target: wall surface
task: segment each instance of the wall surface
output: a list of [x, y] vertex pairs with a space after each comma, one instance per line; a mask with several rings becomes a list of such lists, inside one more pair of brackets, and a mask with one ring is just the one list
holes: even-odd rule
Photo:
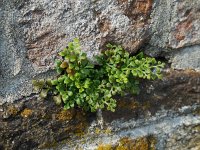
[[[80, 141], [85, 144], [75, 146], [81, 146], [86, 149], [90, 149], [93, 144], [109, 144], [114, 148], [123, 136], [131, 139], [153, 135], [157, 140], [156, 149], [200, 149], [200, 141], [199, 132], [200, 120], [199, 116], [200, 98], [200, 6], [200, 0], [59, 0], [55, 1], [47, 0], [0, 0], [0, 119], [0, 148], [20, 149], [54, 146], [59, 142], [63, 140], [69, 139], [75, 135], [75, 142]], [[164, 76], [163, 80], [153, 81], [143, 81], [141, 85], [142, 93], [137, 96], [129, 96], [124, 99], [130, 100], [126, 103], [134, 105], [121, 104], [119, 99], [119, 108], [115, 113], [103, 112], [104, 124], [104, 128], [109, 128], [112, 132], [108, 134], [98, 131], [98, 124], [91, 124], [92, 119], [95, 123], [94, 114], [79, 116], [80, 110], [75, 110], [68, 112], [63, 112], [50, 101], [41, 101], [36, 99], [37, 95], [32, 91], [31, 79], [46, 78], [56, 75], [53, 69], [55, 59], [58, 58], [57, 53], [76, 37], [80, 39], [82, 48], [87, 54], [90, 59], [104, 49], [106, 44], [109, 42], [122, 45], [128, 52], [135, 53], [141, 50], [150, 56], [156, 57], [167, 63], [166, 68], [163, 70]], [[60, 147], [64, 149], [73, 147], [75, 143], [64, 142], [66, 143]], [[84, 143], [82, 137], [82, 133], [94, 140], [89, 139]], [[37, 141], [37, 136], [42, 138]], [[85, 133], [84, 129], [90, 133]]]
[[[200, 1], [196, 0], [184, 0], [180, 1], [168, 0], [156, 1], [148, 0], [137, 1], [133, 0], [80, 0], [73, 1], [23, 0], [11, 0], [5, 1], [1, 0], [0, 11], [1, 20], [0, 23], [0, 78], [1, 85], [0, 88], [0, 102], [3, 103], [7, 101], [11, 102], [15, 100], [19, 99], [32, 93], [32, 88], [30, 81], [33, 77], [37, 78], [50, 75], [54, 60], [57, 56], [57, 52], [66, 46], [69, 41], [76, 37], [80, 38], [83, 50], [88, 52], [88, 57], [98, 54], [101, 49], [109, 42], [120, 44], [129, 51], [135, 52], [140, 48], [146, 46], [146, 53], [152, 56], [159, 56], [163, 52], [171, 52], [168, 58], [171, 62], [173, 68], [182, 69], [190, 68], [200, 70], [200, 57], [198, 44], [200, 43], [200, 13], [199, 9]], [[168, 57], [165, 53], [164, 57]]]

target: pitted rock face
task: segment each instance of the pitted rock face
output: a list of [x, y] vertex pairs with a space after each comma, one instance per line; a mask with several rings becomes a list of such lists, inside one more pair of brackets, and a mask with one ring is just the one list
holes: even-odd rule
[[137, 50], [141, 45], [146, 37], [147, 31], [147, 26], [152, 3], [150, 0], [142, 1], [121, 1], [111, 0], [107, 1], [103, 0], [97, 1], [59, 1], [55, 2], [37, 1], [28, 1], [25, 6], [19, 9], [21, 16], [17, 21], [23, 31], [23, 33], [27, 50], [27, 57], [33, 64], [34, 70], [44, 69], [46, 65], [52, 65], [52, 61], [54, 58], [56, 50], [58, 50], [66, 46], [66, 43], [76, 37], [80, 38], [82, 44], [82, 48], [84, 51], [88, 51], [88, 55], [93, 55], [98, 53], [100, 49], [104, 47], [106, 43], [111, 42], [122, 44], [127, 49], [133, 52]]
[[175, 49], [193, 45], [200, 44], [200, 16], [200, 8], [199, 10], [200, 1], [196, 0], [190, 1], [192, 0], [183, 0], [179, 1], [169, 0], [156, 0], [154, 4], [154, 7], [151, 15], [152, 19], [151, 21], [152, 23], [150, 28], [152, 29], [152, 35], [150, 43], [151, 45], [160, 47], [165, 48]]
[[18, 99], [22, 96], [31, 94], [32, 90], [30, 80], [35, 76], [42, 76], [41, 73], [48, 74], [46, 71], [51, 70], [57, 57], [57, 52], [66, 46], [68, 42], [72, 41], [76, 36], [80, 39], [83, 50], [87, 52], [89, 58], [97, 54], [105, 47], [105, 45], [109, 42], [120, 44], [129, 51], [136, 52], [146, 40], [148, 36], [148, 26], [152, 4], [152, 0], [134, 1], [136, 0], [93, 0], [89, 1], [71, 0], [66, 1], [64, 0], [55, 1], [43, 0], [16, 0], [12, 1], [4, 1], [0, 7], [0, 14], [2, 18], [0, 24], [1, 25], [0, 32], [0, 54], [1, 58], [0, 62], [1, 78], [0, 80], [3, 86], [0, 87], [1, 101], [13, 101], [14, 99]]
[[[192, 68], [193, 69], [199, 69], [199, 57], [190, 52], [190, 48], [186, 51], [185, 46], [198, 45], [200, 42], [200, 13], [199, 9], [200, 1], [196, 0], [175, 1], [171, 0], [92, 0], [60, 0], [56, 1], [44, 0], [8, 0], [6, 1], [0, 1], [0, 78], [1, 85], [0, 88], [0, 102], [12, 101], [31, 94], [32, 92], [32, 87], [30, 82], [33, 77], [37, 78], [42, 77], [52, 76], [52, 71], [54, 61], [57, 57], [57, 53], [76, 37], [80, 39], [83, 50], [87, 52], [88, 57], [92, 58], [92, 56], [98, 54], [105, 46], [109, 42], [122, 45], [127, 50], [134, 53], [139, 49], [147, 44], [153, 48], [148, 51], [149, 55], [154, 56], [167, 49], [177, 49], [184, 48], [184, 52], [177, 52], [175, 56], [170, 57], [174, 66], [178, 66], [178, 69]], [[188, 58], [193, 61], [190, 66], [187, 62], [182, 65], [182, 61], [183, 54], [188, 54]]]

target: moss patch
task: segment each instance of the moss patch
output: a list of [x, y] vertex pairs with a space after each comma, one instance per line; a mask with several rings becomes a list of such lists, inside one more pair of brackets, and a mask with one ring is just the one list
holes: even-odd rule
[[30, 109], [26, 108], [21, 112], [21, 116], [25, 118], [26, 118], [32, 115], [32, 110]]

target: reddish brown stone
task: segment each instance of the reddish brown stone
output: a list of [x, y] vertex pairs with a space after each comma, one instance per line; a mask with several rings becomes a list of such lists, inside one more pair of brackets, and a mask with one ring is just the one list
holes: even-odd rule
[[132, 1], [128, 7], [126, 8], [125, 13], [128, 17], [133, 19], [136, 20], [137, 20], [137, 22], [141, 20], [141, 16], [143, 19], [142, 21], [147, 20], [151, 11], [153, 2], [152, 0], [141, 0], [139, 1]]
[[103, 19], [101, 20], [100, 20], [99, 24], [100, 32], [105, 32], [110, 30], [110, 26], [111, 24], [109, 20]]

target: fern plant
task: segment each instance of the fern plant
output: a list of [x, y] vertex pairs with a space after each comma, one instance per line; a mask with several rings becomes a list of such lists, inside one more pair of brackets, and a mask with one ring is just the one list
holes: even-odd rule
[[145, 57], [142, 52], [135, 56], [131, 56], [120, 46], [108, 44], [107, 46], [107, 50], [103, 52], [98, 56], [96, 57], [97, 65], [96, 65], [89, 61], [85, 53], [81, 49], [80, 44], [78, 39], [73, 39], [75, 40], [67, 45], [69, 46], [59, 53], [63, 60], [56, 60], [56, 68], [58, 75], [56, 79], [50, 80], [32, 80], [35, 90], [40, 91], [40, 98], [45, 98], [49, 95], [51, 95], [56, 103], [56, 104], [60, 105], [60, 104], [64, 105], [64, 109], [69, 109], [75, 107], [81, 107], [86, 110], [89, 110], [93, 112], [97, 111], [99, 109], [106, 109], [111, 111], [115, 111], [116, 105], [116, 101], [113, 97], [114, 95], [119, 94], [123, 95], [126, 92], [130, 92], [134, 94], [139, 94], [139, 78], [147, 79], [152, 80], [159, 78], [160, 80], [162, 77], [161, 70], [165, 64], [155, 60], [155, 58]]

